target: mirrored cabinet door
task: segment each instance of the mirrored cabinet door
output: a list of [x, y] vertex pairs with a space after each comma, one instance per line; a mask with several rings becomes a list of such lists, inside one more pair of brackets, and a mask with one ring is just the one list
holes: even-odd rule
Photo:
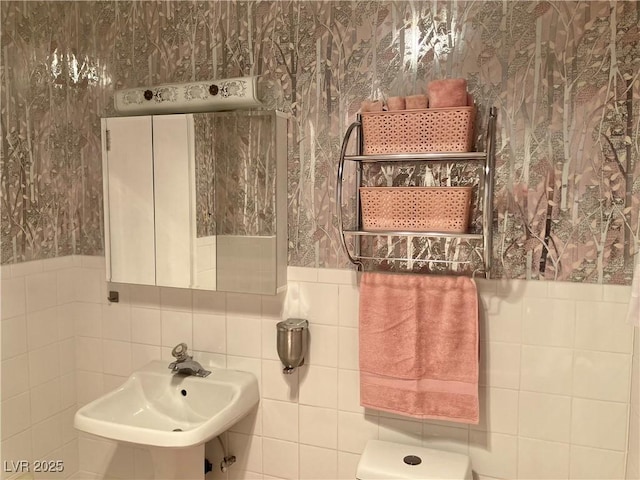
[[286, 287], [286, 183], [287, 117], [275, 111], [245, 111], [113, 118], [103, 119], [104, 145], [106, 251], [108, 268], [108, 280], [115, 282], [273, 295]]

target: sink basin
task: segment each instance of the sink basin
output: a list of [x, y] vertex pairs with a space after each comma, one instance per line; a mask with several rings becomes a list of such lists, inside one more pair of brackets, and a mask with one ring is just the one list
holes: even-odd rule
[[215, 369], [205, 378], [175, 374], [168, 369], [166, 362], [154, 361], [132, 374], [121, 387], [82, 407], [75, 415], [74, 425], [78, 430], [115, 440], [161, 447], [189, 447], [206, 442], [222, 433], [248, 413], [259, 401], [258, 383], [254, 375], [247, 372], [223, 369]]

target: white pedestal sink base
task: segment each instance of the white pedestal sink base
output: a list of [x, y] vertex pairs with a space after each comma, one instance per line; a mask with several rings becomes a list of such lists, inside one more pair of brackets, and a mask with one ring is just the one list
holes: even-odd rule
[[185, 448], [180, 448], [148, 447], [152, 458], [154, 469], [154, 480], [181, 480], [185, 479], [194, 480], [204, 480], [205, 477], [204, 470], [205, 448], [204, 443], [196, 446]]

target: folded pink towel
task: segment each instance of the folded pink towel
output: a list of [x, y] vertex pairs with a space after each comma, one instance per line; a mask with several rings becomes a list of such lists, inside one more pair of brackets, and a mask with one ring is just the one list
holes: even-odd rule
[[453, 79], [448, 79], [436, 80], [429, 82], [428, 87], [429, 104], [430, 108], [437, 108], [456, 107], [467, 106], [467, 81], [462, 78], [457, 78]]
[[479, 420], [478, 389], [478, 301], [475, 283], [470, 277], [459, 277], [377, 273], [367, 272], [362, 275], [360, 287], [360, 326], [359, 333], [361, 406], [419, 418], [427, 418], [477, 424]]

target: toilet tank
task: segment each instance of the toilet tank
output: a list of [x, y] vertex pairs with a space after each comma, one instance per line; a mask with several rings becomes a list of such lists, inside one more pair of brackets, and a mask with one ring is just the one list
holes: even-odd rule
[[449, 479], [454, 480], [472, 480], [472, 473], [470, 459], [466, 455], [427, 448], [374, 440], [369, 440], [365, 448], [358, 464], [356, 476], [357, 480], [386, 480], [393, 479], [436, 480]]

